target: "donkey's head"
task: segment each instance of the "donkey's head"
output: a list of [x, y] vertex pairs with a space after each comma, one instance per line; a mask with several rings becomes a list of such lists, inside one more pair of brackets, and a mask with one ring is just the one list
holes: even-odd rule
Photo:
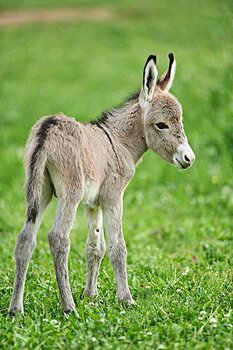
[[175, 97], [170, 94], [169, 91], [172, 85], [174, 79], [176, 63], [173, 54], [170, 52], [169, 57], [170, 62], [168, 70], [157, 81], [158, 73], [156, 66], [156, 56], [150, 55], [146, 62], [143, 73], [143, 85], [139, 97], [139, 102], [143, 112], [144, 124], [144, 129], [147, 146], [163, 158], [179, 168], [185, 169], [191, 166], [194, 162], [195, 156], [189, 144], [183, 128], [182, 117], [182, 109], [180, 104]]

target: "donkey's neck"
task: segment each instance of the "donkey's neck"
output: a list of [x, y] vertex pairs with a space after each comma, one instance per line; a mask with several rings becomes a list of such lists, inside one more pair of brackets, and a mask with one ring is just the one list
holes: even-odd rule
[[102, 124], [110, 134], [119, 139], [119, 140], [128, 150], [131, 154], [133, 158], [135, 165], [146, 151], [147, 147], [144, 134], [143, 122], [142, 117], [142, 112], [139, 103], [138, 97], [131, 99], [125, 104], [121, 107], [115, 109], [111, 111], [105, 113], [99, 123], [103, 123]]

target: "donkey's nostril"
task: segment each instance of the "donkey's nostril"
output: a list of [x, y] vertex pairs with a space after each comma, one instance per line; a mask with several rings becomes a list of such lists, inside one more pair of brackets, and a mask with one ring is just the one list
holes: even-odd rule
[[186, 154], [184, 157], [184, 158], [186, 162], [190, 163], [190, 160]]

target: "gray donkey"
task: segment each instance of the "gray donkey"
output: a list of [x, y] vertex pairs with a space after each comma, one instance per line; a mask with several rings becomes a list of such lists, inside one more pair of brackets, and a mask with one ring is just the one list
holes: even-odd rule
[[81, 123], [62, 114], [43, 118], [33, 128], [26, 146], [25, 156], [26, 172], [26, 197], [27, 209], [25, 226], [19, 234], [15, 250], [15, 275], [14, 290], [9, 310], [10, 316], [18, 312], [23, 313], [23, 299], [25, 280], [29, 262], [36, 245], [36, 237], [44, 211], [54, 194], [58, 199], [57, 211], [54, 223], [48, 237], [53, 257], [63, 312], [70, 312], [76, 309], [70, 288], [68, 272], [68, 256], [70, 248], [69, 234], [76, 215], [76, 210], [80, 203], [85, 204], [89, 231], [86, 248], [87, 270], [87, 278], [84, 294], [90, 297], [97, 293], [97, 280], [100, 263], [104, 256], [106, 248], [103, 230], [103, 222], [108, 242], [108, 254], [114, 270], [118, 299], [128, 305], [134, 304], [128, 285], [126, 267], [126, 247], [122, 230], [123, 194], [127, 185], [134, 175], [136, 164], [147, 150], [151, 149], [164, 159], [178, 168], [185, 169], [191, 166], [195, 158], [183, 129], [181, 105], [169, 92], [173, 82], [176, 63], [171, 52], [168, 70], [157, 80], [156, 56], [150, 55], [147, 60], [143, 72], [143, 82], [141, 91], [133, 96], [122, 106], [105, 113], [96, 121], [88, 123]]

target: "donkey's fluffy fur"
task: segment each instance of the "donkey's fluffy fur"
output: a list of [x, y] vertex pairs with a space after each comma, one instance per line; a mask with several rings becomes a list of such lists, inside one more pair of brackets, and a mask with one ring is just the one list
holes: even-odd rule
[[52, 228], [49, 234], [49, 242], [54, 262], [63, 311], [69, 312], [75, 309], [75, 305], [69, 284], [68, 269], [68, 255], [70, 247], [69, 235], [75, 216], [77, 207], [82, 201], [86, 206], [87, 219], [89, 230], [87, 245], [87, 279], [84, 294], [90, 296], [96, 294], [98, 270], [106, 249], [103, 228], [103, 221], [108, 241], [108, 253], [114, 270], [117, 288], [117, 298], [129, 305], [134, 303], [128, 286], [126, 268], [126, 247], [122, 231], [123, 192], [134, 174], [136, 164], [149, 147], [162, 157], [180, 168], [186, 168], [194, 162], [194, 155], [187, 141], [183, 128], [181, 107], [177, 100], [168, 92], [174, 78], [175, 70], [174, 56], [170, 54], [170, 63], [168, 71], [157, 81], [156, 57], [152, 55], [148, 57], [143, 74], [143, 85], [140, 93], [133, 96], [121, 107], [106, 113], [103, 118], [91, 123], [81, 123], [62, 114], [42, 118], [33, 128], [26, 146], [25, 156], [26, 172], [26, 200], [27, 206], [26, 223], [18, 238], [15, 250], [16, 269], [14, 290], [10, 307], [10, 314], [14, 315], [17, 311], [23, 313], [23, 296], [25, 280], [29, 261], [36, 245], [36, 235], [45, 209], [54, 193], [58, 199], [58, 205], [56, 217]]

